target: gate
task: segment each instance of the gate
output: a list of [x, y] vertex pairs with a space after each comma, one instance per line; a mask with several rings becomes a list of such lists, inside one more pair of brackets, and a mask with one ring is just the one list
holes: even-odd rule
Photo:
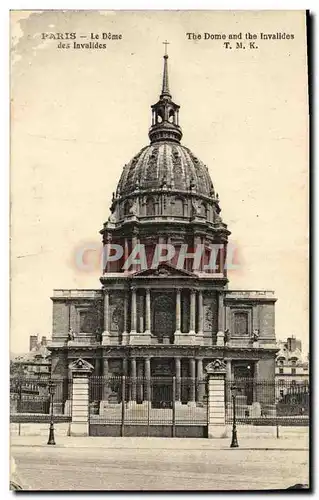
[[132, 436], [175, 437], [207, 437], [207, 409], [206, 380], [196, 380], [188, 378], [162, 377], [143, 378], [119, 377], [94, 377], [90, 377], [90, 401], [89, 432], [90, 436]]

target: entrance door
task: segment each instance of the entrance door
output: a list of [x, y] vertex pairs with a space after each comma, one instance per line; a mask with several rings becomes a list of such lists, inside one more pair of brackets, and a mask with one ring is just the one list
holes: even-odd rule
[[151, 399], [153, 408], [172, 408], [173, 388], [173, 360], [168, 358], [158, 359], [152, 359], [151, 371], [152, 375], [151, 392]]
[[169, 339], [170, 344], [174, 342], [175, 322], [175, 304], [173, 298], [169, 296], [165, 295], [158, 295], [153, 302], [153, 317], [152, 332], [157, 336], [160, 343], [163, 343], [165, 338]]

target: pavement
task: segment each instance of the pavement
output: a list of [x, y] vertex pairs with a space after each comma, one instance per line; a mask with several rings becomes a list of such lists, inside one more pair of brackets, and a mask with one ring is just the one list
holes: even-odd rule
[[239, 448], [230, 448], [230, 439], [147, 438], [77, 437], [57, 437], [55, 446], [46, 445], [47, 438], [40, 436], [12, 436], [11, 441], [11, 451], [24, 486], [35, 491], [79, 491], [83, 490], [90, 491], [98, 490], [111, 491], [205, 491], [285, 489], [297, 483], [309, 483], [309, 456], [307, 435], [296, 438], [239, 439]]
[[[216, 450], [229, 449], [230, 445], [230, 438], [213, 439], [187, 438], [165, 438], [143, 437], [81, 437], [55, 436], [56, 448], [95, 448], [118, 449], [186, 449]], [[277, 438], [265, 437], [260, 437], [238, 438], [239, 445], [240, 449], [253, 450], [262, 449], [303, 450], [308, 450], [308, 434], [298, 436]], [[11, 446], [34, 447], [48, 447], [47, 442], [49, 436], [11, 436]]]

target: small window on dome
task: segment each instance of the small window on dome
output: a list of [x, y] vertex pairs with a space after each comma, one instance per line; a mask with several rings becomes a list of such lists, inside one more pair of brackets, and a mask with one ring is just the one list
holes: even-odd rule
[[174, 208], [173, 215], [178, 216], [183, 216], [184, 214], [184, 206], [183, 199], [179, 198], [176, 198]]
[[146, 204], [146, 215], [149, 216], [154, 216], [155, 214], [155, 203], [153, 198], [148, 198]]
[[175, 123], [175, 115], [174, 110], [170, 110], [169, 115], [169, 122], [171, 123]]
[[130, 208], [130, 202], [127, 200], [124, 204], [124, 216], [127, 216], [129, 214]]

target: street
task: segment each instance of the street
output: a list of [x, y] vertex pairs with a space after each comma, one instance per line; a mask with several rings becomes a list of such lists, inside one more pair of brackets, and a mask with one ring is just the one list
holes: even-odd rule
[[183, 440], [176, 440], [176, 447], [172, 446], [173, 440], [168, 439], [166, 447], [164, 438], [160, 447], [143, 446], [142, 439], [138, 448], [129, 445], [107, 447], [107, 439], [104, 447], [85, 447], [13, 446], [12, 453], [24, 482], [33, 490], [235, 490], [258, 489], [284, 489], [296, 483], [308, 483], [308, 449], [284, 449], [285, 440], [282, 440], [282, 447], [275, 449], [216, 449], [201, 445], [202, 440]]

